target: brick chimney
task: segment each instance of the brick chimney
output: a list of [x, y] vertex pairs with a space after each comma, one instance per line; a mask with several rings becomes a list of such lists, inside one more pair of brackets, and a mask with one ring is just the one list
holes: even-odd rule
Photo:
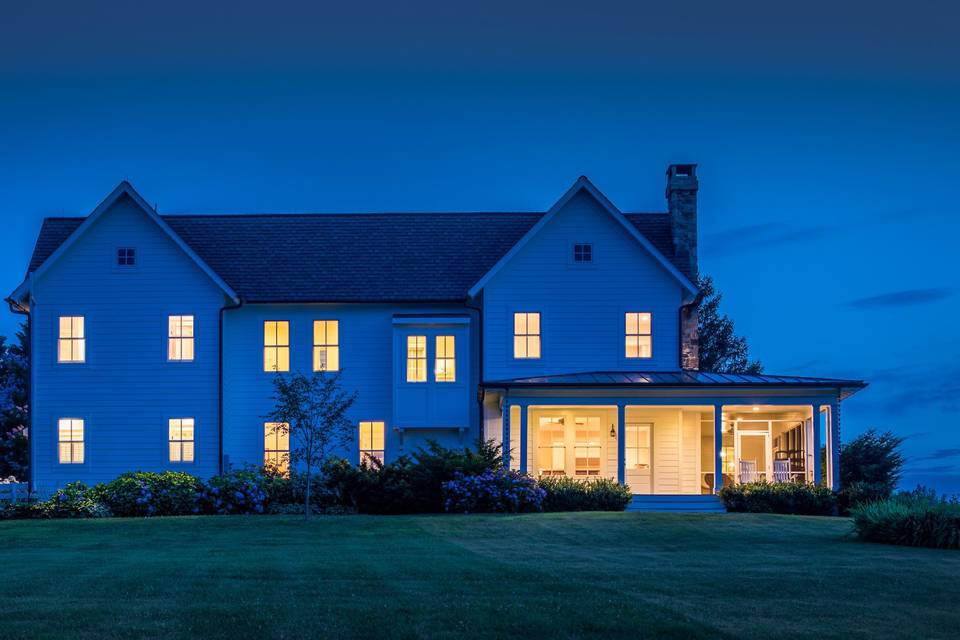
[[[698, 182], [695, 164], [670, 164], [667, 169], [666, 197], [670, 219], [674, 250], [674, 261], [683, 273], [696, 283], [698, 272], [697, 233], [697, 202]], [[698, 316], [696, 304], [689, 304], [680, 308], [680, 365], [683, 370], [699, 370]]]
[[670, 218], [676, 264], [692, 280], [696, 280], [698, 267], [697, 262], [697, 202], [698, 182], [695, 164], [670, 164], [667, 169], [666, 196]]

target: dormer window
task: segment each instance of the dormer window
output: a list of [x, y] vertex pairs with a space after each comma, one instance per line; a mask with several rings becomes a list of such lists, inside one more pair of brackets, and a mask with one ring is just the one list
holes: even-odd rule
[[134, 266], [136, 261], [136, 252], [135, 248], [129, 247], [126, 247], [117, 249], [117, 264], [120, 266]]
[[592, 263], [593, 257], [592, 244], [586, 243], [579, 243], [574, 245], [573, 256], [573, 262], [576, 264], [587, 264]]

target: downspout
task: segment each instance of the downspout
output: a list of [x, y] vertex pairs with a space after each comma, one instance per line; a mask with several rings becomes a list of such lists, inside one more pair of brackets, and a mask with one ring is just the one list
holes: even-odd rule
[[484, 374], [484, 345], [483, 322], [483, 311], [482, 306], [472, 306], [469, 297], [465, 303], [466, 307], [477, 311], [478, 315], [478, 324], [479, 344], [478, 348], [479, 368], [479, 383], [477, 391], [478, 415], [478, 428], [480, 441], [484, 439], [484, 407], [485, 389], [483, 388]]
[[34, 492], [33, 482], [34, 468], [32, 457], [33, 422], [34, 374], [32, 363], [34, 351], [32, 321], [32, 317], [29, 311], [20, 303], [11, 298], [5, 298], [11, 312], [15, 314], [26, 316], [28, 350], [27, 367], [29, 376], [28, 393], [27, 448], [28, 462], [28, 475], [27, 479], [28, 489], [28, 496]]
[[224, 412], [223, 364], [223, 359], [224, 350], [223, 346], [224, 324], [224, 311], [238, 309], [244, 305], [243, 300], [238, 298], [237, 303], [230, 305], [226, 305], [220, 308], [219, 314], [218, 367], [218, 394], [219, 398], [218, 413], [218, 442], [219, 446], [218, 469], [218, 474], [222, 475], [224, 471], [224, 449], [223, 444], [224, 422], [223, 418]]

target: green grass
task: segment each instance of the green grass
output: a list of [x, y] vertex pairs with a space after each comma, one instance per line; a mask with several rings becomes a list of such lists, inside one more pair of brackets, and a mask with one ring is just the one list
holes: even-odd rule
[[62, 638], [162, 637], [173, 638], [419, 637], [468, 638], [733, 638], [955, 638], [960, 631], [960, 609], [956, 597], [960, 552], [861, 544], [851, 537], [848, 519], [750, 515], [597, 514], [509, 516], [319, 517], [307, 523], [296, 517], [220, 517], [0, 522], [0, 636], [5, 640], [29, 637]]

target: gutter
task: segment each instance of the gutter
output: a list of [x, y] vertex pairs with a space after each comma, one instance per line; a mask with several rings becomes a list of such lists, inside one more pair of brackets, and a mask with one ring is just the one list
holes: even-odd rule
[[470, 304], [470, 297], [463, 302], [467, 308], [477, 311], [478, 319], [478, 342], [479, 376], [477, 392], [478, 416], [478, 438], [483, 441], [484, 437], [483, 430], [484, 428], [484, 401], [485, 397], [484, 378], [484, 345], [483, 322], [483, 311], [482, 306], [474, 306]]
[[32, 457], [33, 431], [33, 421], [34, 373], [32, 364], [34, 351], [32, 321], [32, 317], [28, 309], [12, 298], [8, 297], [3, 300], [7, 303], [11, 312], [18, 315], [26, 316], [27, 338], [28, 347], [27, 364], [29, 378], [28, 387], [28, 410], [27, 431], [28, 475], [27, 479], [28, 489], [28, 498], [34, 491], [34, 484], [33, 480], [34, 468]]
[[223, 476], [224, 468], [223, 436], [224, 430], [224, 419], [223, 421], [224, 407], [223, 370], [223, 355], [224, 315], [225, 311], [230, 310], [238, 309], [244, 305], [243, 299], [238, 298], [236, 303], [222, 306], [219, 311], [218, 364], [218, 442], [219, 446], [218, 459], [218, 474]]

